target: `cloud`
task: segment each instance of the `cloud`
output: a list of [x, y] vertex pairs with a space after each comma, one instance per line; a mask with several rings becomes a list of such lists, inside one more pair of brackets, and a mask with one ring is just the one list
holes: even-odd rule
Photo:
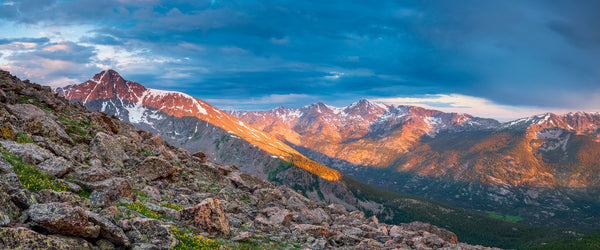
[[565, 113], [569, 110], [560, 109], [552, 110], [544, 109], [537, 107], [520, 107], [497, 104], [487, 99], [483, 98], [457, 94], [430, 94], [419, 97], [405, 97], [379, 98], [372, 100], [374, 101], [388, 104], [416, 106], [443, 111], [444, 112], [466, 113], [477, 117], [492, 118], [504, 121], [525, 117], [547, 112]]
[[123, 45], [123, 43], [120, 39], [115, 37], [111, 35], [96, 34], [95, 36], [87, 36], [81, 37], [79, 41], [83, 43], [95, 44], [102, 45]]
[[276, 94], [269, 95], [256, 98], [250, 98], [237, 100], [227, 99], [206, 99], [206, 101], [214, 105], [216, 105], [226, 110], [260, 110], [271, 109], [283, 105], [290, 107], [297, 107], [299, 103], [301, 105], [308, 102], [315, 102], [317, 99], [317, 97], [303, 94], [286, 94], [282, 95]]
[[45, 37], [35, 38], [26, 37], [24, 38], [16, 38], [4, 39], [0, 39], [0, 45], [4, 45], [14, 43], [18, 43], [16, 42], [23, 43], [30, 43], [41, 44], [46, 43], [50, 41], [49, 38]]
[[[574, 4], [569, 1], [474, 1], [458, 4], [452, 0], [428, 1], [331, 1], [308, 2], [304, 1], [161, 1], [157, 0], [139, 1], [122, 0], [88, 1], [25, 0], [7, 2], [0, 6], [0, 26], [11, 29], [0, 36], [0, 49], [4, 56], [1, 63], [14, 68], [27, 67], [32, 76], [50, 72], [44, 79], [49, 82], [66, 81], [63, 77], [85, 81], [93, 75], [95, 69], [113, 68], [146, 85], [173, 88], [207, 99], [248, 100], [258, 96], [285, 95], [291, 93], [316, 97], [327, 103], [352, 102], [361, 97], [386, 98], [401, 96], [422, 96], [433, 93], [460, 93], [465, 96], [478, 96], [495, 104], [507, 106], [540, 107], [546, 109], [589, 109], [588, 101], [600, 92], [600, 32], [597, 11], [600, 1], [584, 0]], [[40, 65], [36, 59], [44, 59], [59, 65]], [[292, 99], [295, 106], [312, 98]], [[70, 63], [73, 70], [61, 67]]]

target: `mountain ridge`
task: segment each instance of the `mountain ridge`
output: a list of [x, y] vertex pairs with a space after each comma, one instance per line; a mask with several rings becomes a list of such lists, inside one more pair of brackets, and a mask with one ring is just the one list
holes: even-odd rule
[[[340, 173], [310, 160], [302, 155], [292, 148], [267, 134], [220, 110], [199, 99], [180, 92], [159, 90], [147, 88], [138, 83], [124, 80], [115, 70], [105, 70], [95, 75], [92, 79], [80, 84], [55, 89], [58, 94], [64, 96], [68, 99], [85, 103], [96, 100], [111, 99], [119, 100], [128, 113], [128, 120], [134, 123], [147, 122], [147, 118], [152, 116], [145, 113], [144, 107], [150, 107], [164, 112], [168, 115], [179, 117], [194, 117], [210, 123], [244, 139], [271, 154], [287, 161], [294, 161], [299, 166], [327, 180], [336, 180], [340, 178]], [[108, 104], [104, 103], [100, 110], [105, 112]], [[119, 116], [119, 111], [115, 110]]]

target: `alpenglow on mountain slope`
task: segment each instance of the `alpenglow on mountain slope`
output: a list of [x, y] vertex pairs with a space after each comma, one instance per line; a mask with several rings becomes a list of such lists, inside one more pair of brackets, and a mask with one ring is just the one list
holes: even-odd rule
[[545, 114], [504, 123], [463, 114], [447, 113], [417, 107], [391, 105], [376, 103], [363, 99], [342, 109], [319, 103], [296, 109], [280, 107], [269, 111], [231, 112], [235, 116], [293, 146], [305, 155], [367, 183], [393, 191], [423, 196], [463, 207], [506, 213], [523, 217], [527, 223], [574, 225], [597, 227], [600, 220], [597, 210], [600, 206], [598, 192], [600, 185], [600, 114], [579, 112], [563, 115]]
[[400, 154], [407, 152], [423, 135], [435, 135], [438, 131], [445, 130], [462, 131], [466, 130], [491, 128], [498, 124], [496, 120], [479, 118], [464, 114], [447, 113], [410, 106], [396, 106], [376, 103], [363, 99], [344, 108], [333, 107], [322, 103], [317, 103], [297, 109], [289, 109], [281, 107], [268, 111], [238, 112], [230, 112], [235, 116], [276, 137], [291, 144], [307, 148], [334, 158], [341, 159], [356, 164], [380, 167], [386, 167], [396, 160]]
[[[194, 142], [201, 144], [206, 140], [200, 140], [202, 133], [198, 133], [199, 130], [205, 131], [210, 125], [210, 129], [214, 130], [213, 126], [222, 129], [234, 137], [238, 137], [276, 157], [292, 163], [297, 166], [302, 168], [327, 180], [338, 180], [341, 176], [339, 172], [308, 159], [294, 149], [268, 134], [251, 126], [240, 120], [216, 108], [201, 100], [179, 92], [159, 90], [147, 88], [138, 83], [125, 80], [115, 70], [106, 70], [97, 74], [91, 79], [81, 84], [67, 86], [56, 90], [59, 94], [72, 101], [81, 101], [85, 106], [108, 113], [133, 124], [138, 124], [153, 131], [167, 132], [177, 135], [176, 126], [193, 125], [194, 131], [186, 136], [187, 140], [179, 140], [174, 143], [184, 147], [189, 143], [193, 148]], [[179, 118], [179, 122], [185, 122], [187, 118], [189, 124], [163, 124], [167, 116]], [[189, 118], [196, 118], [202, 121], [189, 121]], [[193, 126], [187, 126], [186, 131]], [[177, 136], [176, 139], [186, 139]], [[164, 126], [169, 126], [165, 130]]]

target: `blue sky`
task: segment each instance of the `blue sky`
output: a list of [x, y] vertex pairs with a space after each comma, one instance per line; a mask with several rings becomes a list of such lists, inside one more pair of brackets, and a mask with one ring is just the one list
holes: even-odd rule
[[355, 1], [174, 1], [140, 0], [73, 1], [41, 0], [5, 1], [0, 6], [0, 68], [42, 84], [58, 86], [83, 82], [101, 70], [111, 68], [118, 71], [126, 78], [153, 88], [183, 91], [224, 109], [250, 110], [269, 109], [279, 106], [298, 107], [320, 101], [336, 106], [344, 106], [363, 98], [390, 103], [418, 105], [448, 111], [463, 112], [505, 120], [547, 111], [566, 112], [571, 110], [600, 111], [600, 15], [600, 1]]

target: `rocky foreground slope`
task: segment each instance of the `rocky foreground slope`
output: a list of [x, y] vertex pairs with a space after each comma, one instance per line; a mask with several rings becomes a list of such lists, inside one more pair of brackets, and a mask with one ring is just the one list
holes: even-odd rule
[[148, 249], [189, 248], [308, 248], [375, 249], [409, 248], [484, 249], [481, 247], [458, 243], [456, 235], [444, 229], [420, 222], [397, 225], [380, 224], [376, 217], [366, 217], [361, 211], [347, 211], [339, 205], [313, 202], [290, 188], [278, 186], [241, 172], [234, 166], [222, 165], [208, 161], [202, 152], [192, 154], [185, 150], [171, 146], [160, 138], [99, 112], [91, 112], [79, 104], [70, 104], [65, 98], [59, 98], [46, 87], [20, 80], [5, 71], [0, 71], [0, 131], [2, 156], [0, 162], [0, 248], [105, 249], [124, 248]]

